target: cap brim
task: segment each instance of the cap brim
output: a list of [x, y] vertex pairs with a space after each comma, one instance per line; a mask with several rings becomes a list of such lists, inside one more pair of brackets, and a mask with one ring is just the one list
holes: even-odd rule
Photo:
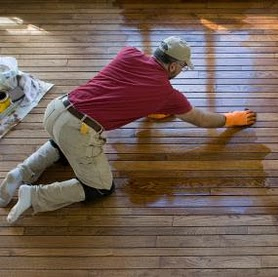
[[188, 67], [192, 70], [194, 69], [194, 66], [192, 62], [190, 61], [192, 60], [190, 60], [186, 62]]

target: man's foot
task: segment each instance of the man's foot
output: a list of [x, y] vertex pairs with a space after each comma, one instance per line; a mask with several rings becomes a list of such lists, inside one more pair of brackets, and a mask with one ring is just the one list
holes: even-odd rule
[[29, 208], [31, 207], [31, 186], [27, 185], [23, 185], [19, 188], [18, 195], [18, 200], [17, 204], [13, 207], [7, 217], [8, 224], [9, 223], [14, 223], [20, 216], [22, 214]]
[[16, 190], [19, 188], [22, 183], [22, 176], [19, 169], [17, 168], [15, 168], [8, 173], [6, 177], [3, 181], [0, 186], [0, 207], [4, 207], [8, 205], [12, 198], [15, 194]]

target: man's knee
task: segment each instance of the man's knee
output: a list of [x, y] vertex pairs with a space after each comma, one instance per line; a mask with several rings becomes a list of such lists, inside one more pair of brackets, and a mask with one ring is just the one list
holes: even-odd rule
[[64, 165], [69, 165], [69, 163], [66, 157], [63, 153], [60, 148], [57, 144], [53, 139], [49, 139], [50, 144], [59, 151], [59, 155], [60, 157], [58, 161], [56, 162], [59, 162], [63, 164]]
[[82, 185], [85, 194], [85, 198], [84, 202], [90, 202], [103, 197], [111, 195], [115, 190], [115, 185], [113, 180], [110, 190], [104, 189], [97, 189], [86, 185], [79, 181]]

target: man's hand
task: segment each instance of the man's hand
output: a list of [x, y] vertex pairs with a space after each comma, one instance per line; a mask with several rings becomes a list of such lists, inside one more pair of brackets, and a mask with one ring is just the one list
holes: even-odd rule
[[246, 111], [236, 111], [224, 114], [226, 118], [225, 127], [244, 126], [248, 126], [254, 124], [256, 121], [256, 113], [251, 110], [247, 109], [244, 110]]
[[148, 118], [158, 120], [164, 119], [171, 116], [170, 114], [150, 114], [149, 116], [148, 114]]

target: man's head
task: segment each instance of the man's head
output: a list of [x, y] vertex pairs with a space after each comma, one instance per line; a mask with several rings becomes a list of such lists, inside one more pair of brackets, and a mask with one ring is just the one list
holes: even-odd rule
[[191, 51], [190, 47], [185, 40], [179, 37], [172, 36], [163, 40], [155, 51], [154, 56], [157, 60], [163, 63], [165, 68], [168, 72], [170, 80], [171, 79], [178, 75], [182, 70], [183, 68], [187, 67], [193, 69], [194, 67], [191, 61]]

